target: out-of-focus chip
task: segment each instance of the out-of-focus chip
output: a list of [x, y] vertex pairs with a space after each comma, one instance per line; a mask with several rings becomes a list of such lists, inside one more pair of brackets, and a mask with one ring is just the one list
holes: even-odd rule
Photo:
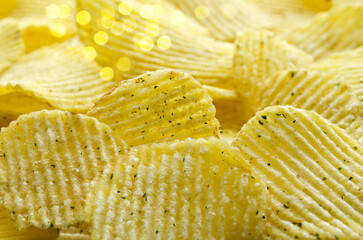
[[57, 110], [49, 111], [45, 110], [23, 115], [16, 121], [12, 122], [8, 128], [3, 128], [0, 134], [0, 158], [2, 170], [0, 189], [0, 199], [9, 211], [20, 230], [30, 226], [41, 228], [63, 228], [81, 223], [84, 219], [84, 201], [88, 190], [89, 182], [100, 174], [106, 164], [110, 164], [116, 160], [119, 153], [125, 148], [117, 146], [110, 129], [107, 125], [99, 122], [95, 119], [84, 115], [73, 115], [69, 113]]
[[363, 4], [363, 2], [360, 0], [332, 0], [332, 4], [335, 5], [342, 5], [345, 4], [343, 5], [351, 4], [349, 5], [356, 4]]
[[319, 11], [324, 11], [330, 9], [330, 3], [325, 0], [302, 0], [298, 1], [294, 0], [232, 0], [227, 1], [223, 0], [190, 0], [186, 1], [172, 0], [173, 3], [189, 16], [193, 18], [208, 29], [213, 37], [226, 41], [233, 41], [236, 36], [236, 32], [246, 29], [250, 29], [267, 28], [279, 32], [293, 27], [294, 25], [307, 20]]
[[30, 1], [26, 0], [14, 0], [8, 1], [2, 1], [1, 8], [5, 8], [6, 10], [0, 17], [10, 17], [16, 19], [22, 31], [26, 49], [27, 52], [32, 51], [44, 45], [47, 45], [56, 42], [63, 41], [75, 33], [74, 15], [75, 7], [75, 1], [71, 0], [34, 0]]
[[241, 152], [244, 160], [251, 165], [253, 171], [265, 182], [272, 201], [272, 211], [266, 227], [266, 235], [264, 239], [363, 239], [363, 200], [362, 196], [363, 178], [363, 152], [362, 145], [347, 135], [345, 131], [312, 111], [307, 111], [287, 106], [276, 106], [267, 108], [260, 112], [245, 125], [234, 142]]
[[216, 117], [220, 123], [220, 138], [231, 143], [237, 133], [246, 122], [254, 115], [252, 110], [249, 105], [242, 101], [237, 94], [235, 90], [232, 90], [214, 87], [208, 86], [203, 86], [213, 98], [213, 103], [216, 108]]
[[[78, 0], [80, 13], [92, 16], [87, 22], [79, 21], [79, 36], [84, 44], [93, 46], [97, 52], [97, 60], [102, 66], [111, 67], [117, 80], [133, 78], [146, 72], [167, 68], [176, 69], [192, 74], [194, 78], [205, 84], [219, 86], [231, 84], [233, 49], [233, 45], [229, 43], [218, 41], [198, 32], [200, 28], [196, 22], [191, 23], [181, 10], [171, 7], [170, 3], [160, 4], [143, 4], [138, 0], [123, 1], [111, 0]], [[107, 9], [113, 13], [107, 15]], [[102, 20], [106, 18], [106, 23]]]
[[323, 58], [332, 53], [356, 48], [363, 45], [363, 4], [361, 5], [345, 5], [333, 7], [332, 9], [327, 12], [318, 14], [311, 20], [311, 22], [303, 26], [292, 29], [285, 34], [284, 37], [288, 42], [295, 45], [313, 55], [317, 59]]
[[161, 70], [154, 72], [145, 74], [133, 79], [123, 81], [118, 84], [90, 109], [88, 115], [96, 118], [100, 121], [108, 124], [111, 128], [121, 139], [126, 141], [131, 146], [135, 146], [152, 142], [174, 139], [182, 139], [190, 137], [195, 138], [213, 136], [219, 136], [219, 122], [215, 117], [216, 111], [211, 98], [201, 84], [188, 74], [171, 70]]
[[24, 52], [24, 44], [22, 39], [20, 30], [15, 20], [11, 19], [5, 19], [0, 21], [0, 74], [14, 63]]
[[138, 239], [147, 236], [151, 239], [261, 239], [262, 231], [269, 214], [269, 202], [266, 193], [266, 186], [243, 165], [240, 154], [237, 149], [222, 141], [212, 138], [207, 140], [201, 139], [196, 140], [192, 139], [139, 146], [131, 149], [129, 153], [123, 155], [113, 168], [105, 170], [102, 178], [94, 184], [93, 190], [89, 196], [86, 208], [92, 239]]
[[16, 227], [14, 222], [12, 221], [9, 213], [7, 209], [1, 208], [0, 211], [0, 239], [3, 240], [56, 240], [58, 236], [57, 231], [55, 230], [43, 230], [35, 228], [28, 228], [24, 230], [19, 231]]
[[[0, 117], [8, 120], [12, 120], [21, 114], [27, 113], [43, 109], [51, 109], [55, 108], [75, 112], [85, 112], [104, 94], [114, 86], [114, 82], [106, 82], [101, 79], [100, 74], [101, 69], [96, 63], [85, 58], [82, 53], [83, 49], [81, 46], [67, 42], [42, 48], [23, 57], [0, 77]], [[5, 121], [5, 126], [9, 123]]]
[[344, 81], [358, 97], [363, 104], [363, 47], [361, 47], [356, 49], [339, 53], [333, 54], [330, 56], [317, 62], [308, 68], [313, 69], [317, 69], [322, 70], [336, 74], [344, 77]]
[[269, 79], [266, 87], [261, 90], [256, 100], [259, 106], [259, 111], [271, 105], [289, 105], [308, 110], [313, 110], [325, 118], [336, 124], [347, 131], [351, 136], [358, 140], [363, 141], [363, 131], [362, 127], [363, 123], [362, 105], [357, 96], [353, 93], [351, 89], [344, 81], [344, 79], [334, 74], [326, 73], [319, 71], [312, 71], [301, 70], [297, 71], [283, 71], [279, 72]]
[[284, 40], [274, 35], [270, 32], [262, 30], [263, 31], [246, 31], [238, 36], [235, 43], [236, 47], [234, 58], [234, 77], [236, 82], [238, 94], [242, 97], [242, 101], [246, 101], [251, 108], [255, 110], [256, 108], [256, 98], [258, 98], [259, 91], [266, 86], [267, 79], [279, 70], [292, 69], [297, 69], [306, 66], [312, 62], [312, 57], [294, 46], [290, 45]]

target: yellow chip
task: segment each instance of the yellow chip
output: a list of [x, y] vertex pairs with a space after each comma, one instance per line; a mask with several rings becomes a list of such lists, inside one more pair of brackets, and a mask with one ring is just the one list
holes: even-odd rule
[[344, 5], [348, 4], [352, 5], [353, 4], [362, 4], [362, 1], [360, 0], [332, 0], [332, 4], [335, 5], [341, 5], [345, 4]]
[[222, 141], [213, 138], [208, 140], [202, 139], [196, 140], [192, 139], [139, 146], [131, 149], [129, 153], [123, 155], [115, 166], [110, 169], [105, 169], [103, 177], [95, 183], [87, 201], [86, 211], [91, 233], [92, 239], [140, 239], [146, 237], [152, 239], [261, 239], [262, 231], [269, 214], [269, 203], [266, 193], [266, 186], [242, 164], [241, 156], [237, 149]]
[[75, 2], [72, 0], [34, 0], [30, 1], [26, 0], [11, 0], [11, 4], [8, 0], [1, 4], [1, 8], [5, 7], [6, 11], [2, 15], [16, 19], [22, 31], [26, 48], [26, 52], [30, 52], [44, 45], [46, 45], [66, 39], [75, 34], [75, 26], [73, 16], [75, 9]]
[[361, 102], [363, 102], [363, 47], [361, 47], [356, 49], [339, 53], [333, 54], [330, 56], [317, 62], [308, 68], [313, 69], [318, 69], [337, 74], [344, 77], [344, 82], [349, 85], [352, 91], [357, 95]]
[[95, 62], [87, 60], [82, 54], [83, 48], [80, 46], [67, 43], [53, 45], [49, 47], [45, 47], [23, 57], [5, 73], [0, 77], [0, 115], [9, 118], [15, 118], [21, 114], [44, 109], [52, 109], [56, 108], [73, 112], [85, 112], [105, 93], [115, 84], [111, 82], [104, 82], [99, 75], [100, 68]]
[[91, 240], [89, 232], [88, 234], [88, 229], [78, 228], [74, 227], [70, 227], [72, 228], [64, 229], [59, 231], [59, 235], [57, 239], [58, 240]]
[[308, 110], [313, 110], [325, 118], [336, 124], [347, 131], [351, 136], [358, 140], [363, 141], [363, 133], [362, 124], [363, 126], [362, 104], [357, 97], [352, 91], [350, 87], [344, 82], [344, 79], [334, 74], [326, 73], [319, 71], [310, 71], [301, 70], [297, 71], [282, 71], [275, 74], [268, 82], [267, 86], [260, 91], [258, 100], [259, 110], [272, 105], [289, 105]]
[[363, 239], [363, 200], [362, 196], [363, 178], [363, 148], [358, 142], [347, 135], [345, 131], [312, 111], [307, 111], [287, 106], [268, 107], [260, 112], [245, 125], [234, 142], [241, 152], [244, 160], [250, 164], [253, 170], [266, 184], [272, 203], [272, 212], [265, 229], [266, 233], [264, 239]]
[[118, 158], [118, 154], [124, 147], [117, 147], [109, 127], [93, 118], [83, 115], [71, 115], [70, 113], [57, 110], [49, 111], [43, 111], [23, 115], [16, 121], [12, 122], [8, 128], [3, 128], [0, 134], [0, 158], [2, 171], [1, 176], [0, 192], [1, 200], [9, 211], [20, 229], [32, 226], [40, 228], [63, 228], [81, 223], [84, 219], [84, 202], [90, 181], [101, 173], [106, 164], [111, 164]]
[[324, 11], [329, 9], [331, 4], [325, 0], [262, 0], [257, 1], [255, 0], [231, 0], [227, 1], [223, 0], [190, 0], [186, 1], [172, 0], [173, 3], [189, 16], [193, 18], [208, 29], [213, 37], [220, 40], [231, 41], [235, 39], [237, 32], [247, 29], [252, 29], [267, 28], [279, 32], [289, 29], [293, 26], [309, 19], [316, 13], [320, 11]]
[[35, 240], [33, 239], [42, 240], [55, 240], [59, 237], [56, 230], [43, 230], [34, 228], [30, 228], [23, 230], [19, 231], [16, 227], [14, 222], [12, 221], [9, 213], [7, 209], [1, 208], [0, 211], [0, 239], [3, 240]]
[[[167, 68], [180, 70], [191, 74], [202, 83], [217, 86], [231, 84], [233, 49], [233, 44], [217, 41], [200, 32], [201, 27], [196, 23], [185, 16], [183, 12], [162, 1], [163, 4], [152, 4], [148, 7], [136, 0], [127, 1], [107, 0], [79, 0], [79, 9], [87, 12], [92, 16], [89, 23], [84, 25], [80, 24], [78, 33], [80, 38], [85, 45], [93, 46], [97, 52], [97, 61], [103, 66], [113, 68], [117, 80], [133, 78], [146, 72]], [[101, 9], [113, 9], [111, 29], [99, 23], [106, 14]], [[151, 25], [158, 30], [158, 36], [151, 35], [147, 27]]]
[[171, 70], [161, 70], [154, 72], [145, 74], [133, 79], [121, 82], [117, 85], [90, 109], [88, 115], [96, 118], [100, 121], [108, 124], [118, 137], [126, 141], [131, 147], [152, 142], [156, 142], [173, 139], [182, 139], [190, 137], [195, 138], [213, 136], [218, 136], [219, 124], [218, 120], [215, 118], [216, 110], [212, 103], [212, 99], [198, 81], [192, 78], [191, 75]]
[[363, 45], [363, 5], [340, 5], [342, 6], [337, 6], [326, 12], [318, 14], [306, 25], [292, 29], [285, 34], [284, 37], [288, 42], [295, 45], [309, 53], [317, 59], [323, 58], [332, 53], [356, 48]]
[[24, 52], [24, 43], [23, 43], [20, 30], [15, 20], [11, 19], [5, 19], [0, 21], [0, 74], [5, 70], [11, 66]]
[[255, 111], [256, 107], [256, 98], [258, 98], [259, 92], [262, 88], [266, 86], [267, 79], [275, 73], [280, 70], [290, 69], [294, 70], [312, 63], [312, 57], [294, 46], [290, 45], [284, 40], [274, 35], [270, 32], [262, 30], [263, 31], [246, 31], [238, 36], [235, 43], [236, 47], [234, 58], [234, 76], [237, 86], [237, 90], [243, 101], [246, 101]]

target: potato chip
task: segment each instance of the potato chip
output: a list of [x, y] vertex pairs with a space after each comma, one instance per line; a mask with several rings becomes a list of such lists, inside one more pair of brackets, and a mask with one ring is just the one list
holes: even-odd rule
[[344, 5], [340, 6], [337, 6], [326, 12], [318, 14], [312, 19], [310, 23], [303, 26], [292, 29], [285, 34], [284, 37], [288, 42], [297, 46], [307, 52], [313, 55], [316, 59], [320, 59], [332, 53], [356, 48], [363, 45], [363, 5]]
[[362, 4], [362, 1], [360, 0], [332, 0], [332, 4], [335, 5], [351, 4], [349, 5], [353, 4]]
[[[116, 0], [78, 0], [79, 10], [86, 12], [92, 17], [88, 23], [79, 24], [79, 37], [85, 45], [94, 47], [97, 52], [96, 60], [103, 66], [112, 68], [116, 80], [133, 78], [146, 72], [167, 68], [180, 70], [191, 74], [202, 83], [215, 86], [231, 85], [233, 49], [233, 44], [218, 41], [198, 32], [201, 27], [195, 27], [196, 23], [191, 23], [181, 11], [170, 7], [169, 4], [143, 5], [137, 0], [133, 0], [120, 2]], [[109, 9], [114, 15], [109, 16], [104, 9]], [[109, 18], [110, 22], [102, 24], [103, 18]], [[153, 10], [147, 11], [146, 6]]]
[[236, 37], [236, 32], [248, 29], [254, 29], [267, 28], [271, 30], [279, 32], [290, 28], [294, 25], [308, 19], [318, 12], [328, 10], [331, 4], [324, 0], [313, 1], [299, 0], [301, 1], [291, 0], [239, 0], [189, 0], [187, 1], [173, 0], [171, 1], [189, 16], [193, 18], [208, 29], [213, 37], [220, 40], [229, 41], [233, 41]]
[[351, 90], [357, 95], [361, 102], [363, 102], [363, 47], [361, 47], [356, 49], [339, 53], [333, 54], [330, 56], [317, 62], [313, 65], [308, 68], [313, 69], [318, 69], [333, 73], [338, 74], [344, 78], [344, 82], [351, 87]]
[[57, 240], [89, 240], [91, 239], [89, 234], [87, 231], [87, 229], [82, 229], [74, 227], [71, 227], [71, 228], [64, 230], [60, 230]]
[[123, 155], [114, 167], [105, 170], [102, 178], [94, 184], [92, 193], [88, 197], [86, 208], [92, 239], [139, 239], [143, 238], [156, 239], [261, 239], [262, 231], [269, 215], [267, 191], [265, 185], [242, 164], [240, 152], [228, 144], [216, 139], [212, 138], [207, 140], [203, 139], [188, 139], [184, 141], [177, 140], [172, 142], [145, 145], [132, 148], [129, 153]]
[[58, 236], [57, 231], [55, 230], [43, 230], [34, 228], [30, 228], [20, 231], [16, 228], [15, 224], [11, 219], [9, 212], [6, 209], [2, 208], [0, 210], [0, 239], [3, 240], [35, 240], [33, 239], [40, 240], [56, 240]]
[[118, 157], [118, 153], [123, 151], [123, 146], [117, 147], [109, 127], [93, 118], [83, 115], [71, 115], [70, 113], [57, 110], [49, 111], [44, 110], [37, 112], [23, 115], [16, 121], [12, 122], [8, 128], [3, 128], [0, 134], [0, 158], [2, 170], [0, 189], [0, 197], [5, 207], [9, 210], [19, 229], [23, 229], [30, 226], [41, 228], [63, 228], [81, 223], [84, 219], [84, 202], [90, 181], [101, 173], [106, 164], [112, 164]]
[[0, 21], [0, 74], [5, 70], [11, 66], [24, 52], [24, 44], [22, 40], [21, 33], [19, 28], [14, 19], [5, 19]]
[[245, 125], [234, 142], [241, 152], [244, 160], [250, 164], [254, 172], [265, 182], [270, 195], [272, 204], [271, 215], [266, 226], [266, 236], [262, 239], [363, 239], [363, 200], [362, 196], [363, 178], [363, 148], [357, 141], [348, 136], [344, 130], [312, 111], [307, 111], [288, 106], [276, 106], [267, 108], [260, 112]]
[[103, 81], [100, 76], [100, 68], [95, 62], [87, 60], [82, 54], [83, 47], [68, 42], [66, 43], [53, 45], [49, 47], [45, 47], [23, 57], [5, 73], [0, 77], [0, 113], [2, 117], [13, 119], [22, 114], [43, 109], [52, 109], [56, 108], [73, 112], [85, 112], [105, 93], [113, 87], [114, 83]]
[[118, 137], [127, 142], [131, 147], [152, 142], [174, 139], [183, 139], [189, 137], [195, 138], [213, 136], [218, 136], [219, 126], [219, 121], [215, 118], [216, 110], [212, 103], [212, 99], [206, 90], [202, 88], [201, 84], [188, 74], [171, 70], [161, 70], [154, 72], [145, 74], [133, 79], [123, 81], [118, 84], [90, 109], [88, 115], [96, 118], [100, 121], [108, 124]]
[[243, 101], [245, 101], [254, 109], [256, 109], [256, 99], [258, 96], [260, 90], [266, 85], [267, 79], [279, 70], [292, 69], [297, 69], [306, 66], [312, 62], [312, 57], [294, 46], [290, 45], [284, 40], [274, 35], [270, 32], [263, 30], [261, 31], [246, 31], [238, 36], [235, 43], [236, 47], [234, 58], [234, 76], [237, 86], [237, 90]]
[[3, 15], [9, 17], [16, 19], [22, 31], [26, 48], [26, 52], [30, 52], [44, 45], [47, 45], [56, 42], [63, 41], [71, 36], [75, 34], [75, 26], [73, 18], [75, 7], [75, 2], [72, 0], [16, 0], [6, 1], [1, 6], [7, 8]]
[[298, 71], [283, 71], [279, 72], [272, 77], [266, 87], [260, 91], [258, 101], [260, 110], [273, 105], [289, 105], [308, 110], [313, 110], [325, 118], [336, 124], [347, 131], [351, 136], [358, 140], [363, 141], [363, 130], [361, 126], [363, 125], [362, 104], [347, 84], [345, 84], [344, 79], [334, 74], [328, 74], [321, 71], [312, 71], [300, 70]]

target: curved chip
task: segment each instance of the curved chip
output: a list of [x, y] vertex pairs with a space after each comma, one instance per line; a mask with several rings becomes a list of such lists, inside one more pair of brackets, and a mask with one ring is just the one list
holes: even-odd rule
[[313, 69], [318, 69], [333, 73], [344, 77], [344, 82], [349, 85], [352, 91], [357, 95], [361, 102], [363, 102], [363, 47], [361, 47], [356, 49], [339, 53], [334, 54], [315, 63], [308, 68]]
[[348, 136], [346, 132], [314, 112], [303, 110], [288, 106], [277, 106], [267, 108], [259, 113], [246, 124], [238, 135], [233, 144], [239, 148], [245, 161], [250, 163], [253, 171], [266, 183], [272, 202], [272, 211], [271, 216], [266, 225], [266, 235], [264, 239], [361, 239], [363, 235], [363, 200], [362, 196], [363, 178], [363, 148], [357, 141]]
[[2, 1], [1, 8], [6, 8], [6, 11], [2, 15], [16, 19], [22, 32], [23, 37], [26, 49], [26, 52], [30, 52], [44, 45], [48, 45], [55, 42], [63, 41], [71, 36], [75, 34], [74, 12], [75, 10], [75, 1], [71, 0], [11, 0], [11, 2], [7, 1]]
[[5, 19], [0, 21], [0, 74], [5, 70], [11, 66], [24, 52], [24, 45], [21, 34], [20, 30], [15, 20], [11, 19]]
[[35, 240], [33, 239], [40, 240], [56, 240], [58, 236], [57, 231], [55, 230], [44, 230], [33, 228], [28, 228], [24, 230], [19, 231], [16, 227], [15, 223], [12, 221], [9, 213], [7, 209], [1, 208], [0, 211], [0, 239], [3, 240]]
[[330, 9], [330, 3], [325, 0], [302, 0], [298, 1], [294, 0], [231, 0], [227, 1], [223, 0], [190, 0], [186, 1], [172, 0], [173, 3], [189, 16], [193, 18], [208, 29], [213, 37], [220, 40], [229, 41], [233, 41], [236, 37], [236, 32], [248, 29], [255, 29], [266, 28], [278, 32], [288, 29], [295, 25], [307, 20], [319, 11], [324, 11]]
[[43, 48], [24, 56], [6, 72], [0, 77], [0, 114], [5, 117], [9, 116], [13, 116], [11, 120], [22, 114], [44, 109], [52, 109], [56, 108], [73, 112], [87, 112], [92, 105], [104, 94], [111, 89], [114, 83], [103, 81], [100, 76], [100, 68], [95, 62], [87, 60], [82, 53], [83, 48], [80, 45], [68, 43], [58, 44]]
[[195, 138], [213, 136], [218, 136], [219, 121], [215, 118], [216, 110], [212, 103], [212, 99], [198, 81], [192, 78], [191, 75], [171, 70], [161, 70], [154, 72], [145, 74], [133, 79], [122, 81], [117, 85], [90, 109], [88, 115], [96, 118], [100, 121], [108, 124], [118, 137], [125, 141], [131, 146], [135, 146], [152, 142], [174, 139], [182, 139], [190, 137]]
[[0, 186], [0, 195], [5, 207], [10, 211], [19, 228], [23, 229], [30, 226], [41, 228], [63, 228], [81, 223], [84, 219], [84, 202], [90, 181], [101, 173], [105, 165], [114, 162], [118, 157], [118, 153], [123, 150], [123, 145], [119, 150], [109, 127], [93, 118], [83, 115], [73, 115], [69, 113], [57, 110], [49, 111], [44, 111], [23, 115], [16, 121], [12, 122], [8, 128], [3, 128], [0, 134], [0, 158], [2, 169], [2, 180]]
[[258, 99], [259, 91], [266, 86], [267, 79], [275, 73], [280, 70], [290, 69], [294, 70], [305, 66], [312, 63], [312, 57], [294, 46], [290, 45], [284, 40], [276, 36], [272, 33], [264, 30], [258, 31], [247, 31], [240, 34], [238, 36], [235, 43], [236, 49], [234, 56], [234, 77], [236, 82], [238, 94], [242, 97], [242, 101], [246, 101], [255, 111], [256, 105], [256, 97]]
[[336, 124], [347, 131], [351, 136], [358, 140], [363, 141], [363, 130], [361, 126], [363, 125], [362, 105], [357, 96], [353, 93], [351, 89], [344, 81], [344, 79], [334, 74], [325, 73], [321, 71], [312, 71], [301, 70], [297, 71], [282, 71], [275, 74], [269, 81], [266, 87], [259, 92], [257, 101], [260, 110], [273, 105], [289, 105], [308, 110], [313, 110], [325, 118]]
[[334, 7], [327, 12], [317, 14], [311, 21], [311, 22], [303, 26], [292, 29], [285, 34], [284, 37], [288, 42], [295, 45], [314, 56], [316, 59], [320, 59], [332, 53], [356, 48], [363, 45], [363, 4], [361, 5], [343, 5]]
[[[133, 78], [146, 72], [167, 68], [180, 70], [191, 74], [203, 84], [218, 86], [231, 84], [233, 49], [233, 44], [217, 41], [199, 32], [200, 27], [196, 27], [197, 23], [189, 21], [180, 10], [170, 7], [170, 3], [166, 4], [149, 4], [143, 5], [137, 0], [124, 1], [120, 2], [116, 0], [78, 0], [79, 11], [92, 17], [89, 22], [79, 22], [79, 37], [85, 45], [94, 47], [97, 52], [97, 60], [102, 66], [111, 67], [117, 80]], [[114, 14], [107, 14], [106, 8]]]
[[92, 239], [138, 239], [144, 237], [166, 239], [261, 239], [262, 232], [269, 213], [266, 186], [242, 164], [238, 150], [219, 140], [211, 138], [207, 140], [203, 139], [196, 140], [190, 139], [183, 141], [178, 140], [171, 142], [139, 146], [131, 149], [129, 153], [122, 156], [114, 168], [105, 170], [102, 178], [94, 184], [93, 190], [88, 199], [86, 208]]

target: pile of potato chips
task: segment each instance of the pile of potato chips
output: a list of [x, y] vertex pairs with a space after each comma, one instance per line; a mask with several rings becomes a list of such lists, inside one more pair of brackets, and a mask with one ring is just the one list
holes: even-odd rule
[[0, 10], [0, 168], [0, 239], [20, 240], [179, 239], [363, 239], [363, 0], [228, 0], [2, 0]]

